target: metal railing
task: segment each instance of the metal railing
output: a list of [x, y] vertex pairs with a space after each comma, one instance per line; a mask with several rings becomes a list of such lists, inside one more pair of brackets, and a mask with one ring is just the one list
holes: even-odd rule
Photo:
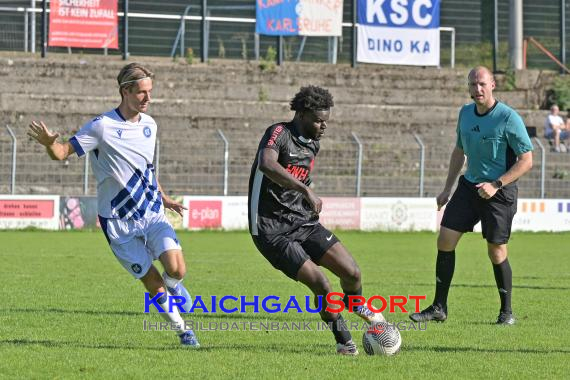
[[228, 195], [228, 189], [229, 167], [229, 142], [222, 131], [218, 128], [217, 132], [224, 144], [224, 174], [223, 179], [224, 177], [223, 184], [223, 195], [226, 196]]
[[16, 137], [11, 128], [7, 125], [6, 124], [6, 128], [11, 138], [12, 142], [12, 150], [11, 173], [11, 194], [15, 194], [16, 184], [16, 179], [17, 147], [17, 141]]
[[[453, 142], [448, 138], [423, 137], [417, 134], [403, 135], [395, 140], [382, 137], [360, 136], [354, 132], [348, 132], [348, 141], [353, 140], [352, 148], [339, 136], [334, 139], [327, 139], [319, 157], [315, 178], [319, 194], [341, 196], [435, 196], [444, 183]], [[175, 149], [162, 139], [157, 141], [155, 160], [156, 172], [166, 190], [175, 189], [175, 194], [243, 195], [247, 193], [247, 179], [258, 141], [249, 134], [242, 135], [232, 131], [231, 138], [219, 128], [201, 139], [192, 139], [191, 145], [176, 153], [181, 156], [178, 162], [172, 155]], [[95, 190], [91, 178], [88, 154], [83, 162], [72, 156], [66, 164], [45, 160], [45, 151], [37, 148], [34, 142], [22, 141], [23, 149], [16, 149], [19, 138], [12, 128], [5, 125], [11, 140], [0, 140], [10, 148], [0, 150], [5, 174], [10, 167], [10, 190], [11, 194], [46, 193], [57, 193], [63, 195], [94, 195]], [[538, 198], [570, 197], [570, 187], [567, 182], [570, 178], [570, 162], [566, 154], [550, 152], [539, 138], [533, 138], [537, 149], [535, 156], [536, 162], [540, 153], [540, 164], [520, 179], [523, 196]], [[175, 144], [179, 150], [179, 141], [173, 139], [169, 144]], [[215, 140], [215, 135], [223, 142], [222, 148]], [[176, 173], [187, 173], [180, 178]], [[164, 184], [163, 177], [168, 179]]]
[[534, 140], [537, 144], [539, 147], [541, 151], [541, 155], [540, 176], [540, 198], [545, 198], [545, 183], [546, 163], [545, 148], [539, 139], [535, 137]]
[[356, 173], [356, 196], [360, 198], [361, 192], [361, 185], [362, 171], [363, 149], [363, 145], [361, 141], [356, 134], [356, 133], [353, 132], [351, 133], [355, 141], [358, 146]]
[[425, 146], [420, 137], [415, 133], [413, 135], [420, 148], [420, 165], [419, 186], [419, 197], [423, 197], [424, 195], [424, 180], [425, 158]]

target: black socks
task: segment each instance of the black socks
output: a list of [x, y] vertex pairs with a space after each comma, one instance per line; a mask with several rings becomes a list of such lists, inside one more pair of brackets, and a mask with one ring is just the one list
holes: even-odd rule
[[501, 307], [500, 311], [510, 313], [512, 312], [511, 305], [512, 281], [512, 271], [507, 257], [502, 263], [498, 264], [493, 264], [493, 269], [496, 282], [500, 297], [501, 303]]
[[351, 334], [342, 315], [339, 315], [338, 319], [334, 321], [326, 321], [329, 325], [337, 343], [345, 344], [352, 339]]
[[455, 267], [455, 250], [448, 252], [438, 250], [438, 253], [436, 265], [436, 292], [433, 304], [442, 307], [446, 307], [448, 294]]

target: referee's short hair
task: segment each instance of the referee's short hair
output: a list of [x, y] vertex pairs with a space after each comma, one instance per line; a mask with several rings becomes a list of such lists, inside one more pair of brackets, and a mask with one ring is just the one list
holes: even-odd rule
[[305, 87], [301, 87], [298, 93], [293, 98], [290, 103], [290, 109], [297, 112], [302, 112], [307, 110], [316, 111], [328, 110], [334, 106], [333, 97], [328, 90], [317, 86], [310, 85]]

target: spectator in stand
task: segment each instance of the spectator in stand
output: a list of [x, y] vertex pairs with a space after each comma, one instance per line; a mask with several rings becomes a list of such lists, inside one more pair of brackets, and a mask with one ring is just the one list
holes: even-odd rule
[[547, 117], [545, 121], [545, 138], [550, 140], [554, 140], [554, 152], [566, 152], [566, 146], [560, 142], [567, 139], [570, 137], [569, 130], [570, 123], [565, 123], [561, 116], [559, 114], [559, 106], [555, 104], [551, 106], [550, 113]]

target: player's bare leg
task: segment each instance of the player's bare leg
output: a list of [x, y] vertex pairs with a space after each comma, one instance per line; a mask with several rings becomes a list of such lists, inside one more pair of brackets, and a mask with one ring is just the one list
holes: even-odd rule
[[162, 253], [159, 258], [165, 270], [162, 275], [164, 281], [170, 294], [178, 296], [184, 297], [183, 307], [185, 311], [189, 311], [192, 305], [192, 299], [190, 294], [182, 283], [183, 279], [186, 274], [186, 265], [182, 251], [178, 249], [171, 249], [173, 250], [168, 250]]
[[193, 348], [199, 348], [200, 346], [192, 330], [185, 329], [185, 323], [180, 314], [178, 308], [174, 307], [170, 310], [169, 310], [167, 293], [163, 279], [159, 272], [154, 265], [151, 265], [148, 271], [141, 279], [141, 281], [152, 297], [160, 293], [165, 293], [157, 301], [165, 311], [164, 313], [160, 313], [166, 321], [173, 323], [178, 326], [177, 333], [179, 335], [181, 343], [186, 346]]
[[[323, 255], [319, 262], [320, 265], [328, 269], [339, 277], [341, 286], [345, 295], [343, 300], [348, 310], [349, 304], [349, 296], [362, 296], [361, 272], [355, 260], [345, 247], [338, 241]], [[348, 312], [353, 312], [370, 324], [386, 321], [381, 313], [375, 313], [368, 309], [366, 305], [352, 307], [354, 308]]]
[[337, 344], [337, 353], [345, 355], [357, 355], [358, 351], [355, 344], [353, 343], [351, 335], [342, 316], [338, 313], [332, 313], [325, 311], [328, 305], [326, 301], [326, 295], [332, 291], [331, 286], [326, 276], [316, 264], [310, 260], [307, 260], [298, 271], [297, 280], [309, 287], [315, 296], [315, 305], [318, 306], [318, 297], [321, 296], [323, 301], [320, 313], [321, 318], [324, 322], [329, 323]]

